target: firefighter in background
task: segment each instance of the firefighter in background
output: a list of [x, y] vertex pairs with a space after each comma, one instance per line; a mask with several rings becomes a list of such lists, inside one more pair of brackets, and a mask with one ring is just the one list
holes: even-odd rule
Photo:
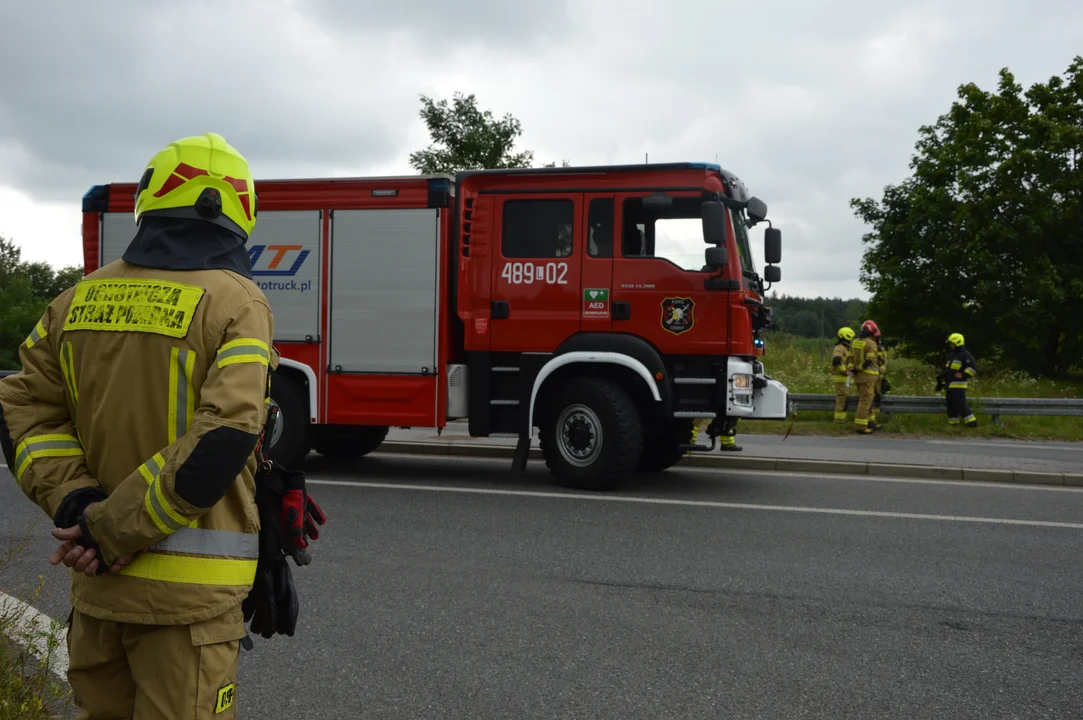
[[957, 425], [961, 423], [967, 427], [977, 427], [977, 420], [967, 402], [966, 394], [969, 379], [977, 376], [976, 360], [966, 347], [963, 335], [959, 333], [953, 333], [947, 338], [948, 357], [944, 368], [939, 375], [936, 390], [938, 392], [947, 387], [946, 404], [949, 425]]
[[859, 335], [851, 344], [851, 362], [854, 373], [854, 380], [858, 389], [858, 406], [855, 422], [857, 433], [868, 434], [879, 428], [874, 420], [870, 419], [872, 403], [875, 391], [874, 386], [879, 381], [878, 346], [875, 338], [881, 334], [874, 320], [866, 320], [862, 325]]
[[253, 281], [245, 244], [256, 223], [255, 185], [245, 158], [215, 133], [176, 140], [150, 159], [135, 194], [136, 233], [121, 260], [106, 265], [55, 298], [19, 351], [23, 370], [0, 381], [0, 441], [8, 465], [25, 494], [52, 519], [59, 546], [50, 561], [71, 568], [68, 677], [81, 718], [235, 718], [236, 674], [240, 642], [247, 637], [242, 603], [250, 593], [265, 592], [255, 501], [256, 446], [268, 411], [269, 375], [279, 360], [272, 346], [273, 317], [265, 296]]
[[877, 344], [877, 362], [880, 373], [878, 381], [874, 385], [874, 397], [871, 411], [870, 412], [870, 420], [874, 422], [880, 422], [880, 412], [882, 407], [883, 395], [887, 393], [890, 389], [890, 385], [886, 377], [886, 371], [888, 363], [887, 351], [881, 334], [877, 334], [874, 338]]
[[850, 354], [851, 343], [856, 335], [850, 327], [839, 328], [837, 335], [838, 341], [834, 347], [832, 358], [832, 380], [835, 386], [835, 401], [834, 420], [837, 424], [845, 422], [847, 417], [846, 406], [852, 381], [853, 371]]
[[735, 437], [738, 418], [725, 418], [720, 420], [708, 418], [699, 418], [693, 423], [691, 439], [691, 444], [696, 445], [699, 434], [704, 433], [712, 433], [718, 428], [717, 434], [720, 450], [734, 452], [743, 450], [742, 446], [736, 445]]

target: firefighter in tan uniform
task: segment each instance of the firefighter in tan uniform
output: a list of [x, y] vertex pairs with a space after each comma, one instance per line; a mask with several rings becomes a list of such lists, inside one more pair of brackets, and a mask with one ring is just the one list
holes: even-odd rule
[[887, 379], [886, 374], [888, 363], [887, 351], [881, 335], [876, 335], [875, 340], [877, 344], [877, 363], [879, 371], [879, 379], [874, 385], [874, 397], [870, 414], [870, 420], [876, 422], [881, 422], [880, 412], [882, 408], [883, 397], [890, 389], [890, 385]]
[[220, 136], [210, 133], [173, 142], [150, 160], [137, 190], [135, 208], [138, 231], [122, 259], [104, 266], [53, 300], [20, 351], [23, 371], [0, 382], [4, 455], [22, 490], [54, 520], [61, 545], [51, 561], [72, 567], [69, 680], [82, 718], [228, 718], [236, 715], [236, 672], [240, 639], [247, 638], [241, 606], [253, 585], [259, 553], [259, 517], [254, 501], [255, 447], [267, 412], [268, 372], [277, 365], [270, 305], [253, 282], [245, 244], [254, 226], [256, 209], [253, 180], [245, 159]]
[[835, 388], [835, 397], [834, 422], [841, 423], [846, 421], [846, 407], [853, 375], [853, 368], [850, 356], [850, 347], [855, 335], [854, 331], [848, 327], [839, 328], [837, 336], [838, 341], [834, 347], [832, 358], [832, 378]]
[[857, 432], [863, 434], [870, 433], [879, 427], [870, 418], [871, 408], [874, 396], [874, 386], [879, 380], [878, 348], [875, 339], [879, 334], [879, 330], [874, 321], [868, 320], [863, 323], [859, 336], [851, 344], [851, 361], [854, 372], [854, 380], [858, 388], [858, 407], [855, 420]]

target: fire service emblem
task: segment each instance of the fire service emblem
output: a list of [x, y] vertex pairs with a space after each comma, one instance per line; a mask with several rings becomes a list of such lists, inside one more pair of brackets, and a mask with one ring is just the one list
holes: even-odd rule
[[667, 298], [662, 301], [661, 306], [662, 311], [661, 322], [663, 329], [675, 335], [679, 335], [691, 329], [694, 324], [694, 311], [695, 303], [691, 298], [682, 297], [678, 298]]

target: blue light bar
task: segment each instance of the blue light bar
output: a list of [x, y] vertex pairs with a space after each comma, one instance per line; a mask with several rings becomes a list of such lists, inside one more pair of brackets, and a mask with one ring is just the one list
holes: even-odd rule
[[104, 212], [108, 210], [109, 188], [107, 185], [94, 185], [84, 195], [82, 199], [82, 212]]

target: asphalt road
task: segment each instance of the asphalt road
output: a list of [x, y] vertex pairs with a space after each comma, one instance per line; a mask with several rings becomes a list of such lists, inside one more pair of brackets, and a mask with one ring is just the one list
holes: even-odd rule
[[[370, 456], [348, 471], [312, 462], [310, 490], [331, 517], [310, 567], [293, 570], [303, 597], [301, 625], [295, 638], [255, 639], [256, 650], [242, 654], [239, 702], [242, 717], [409, 718], [1078, 718], [1083, 704], [1083, 563], [1083, 491], [1077, 489], [688, 470], [639, 479], [621, 494], [584, 497], [553, 489], [539, 464], [517, 483], [506, 478], [507, 462]], [[52, 548], [45, 523], [30, 556], [0, 577], [0, 589], [10, 592], [46, 575], [45, 597], [35, 606], [54, 615], [66, 615], [66, 581], [45, 559]], [[0, 490], [0, 542], [38, 512], [5, 475]]]

